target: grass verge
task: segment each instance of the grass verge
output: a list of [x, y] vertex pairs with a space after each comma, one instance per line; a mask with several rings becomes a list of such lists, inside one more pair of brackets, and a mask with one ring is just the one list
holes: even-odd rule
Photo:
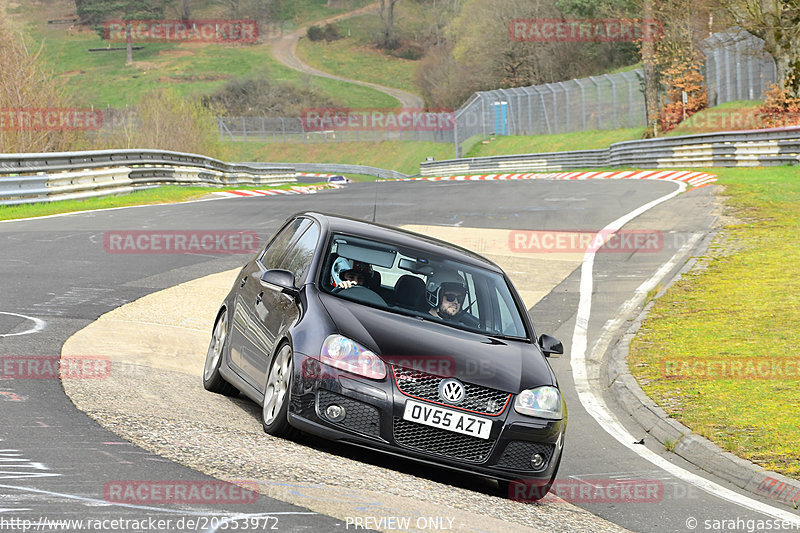
[[634, 128], [630, 129], [584, 131], [560, 134], [524, 136], [498, 136], [476, 143], [464, 157], [475, 157], [510, 154], [541, 153], [572, 150], [604, 149], [617, 142], [641, 139], [645, 128]]
[[453, 145], [429, 142], [406, 141], [396, 142], [353, 142], [307, 143], [280, 143], [228, 142], [224, 143], [225, 159], [231, 161], [274, 162], [305, 162], [355, 164], [395, 170], [411, 175], [419, 173], [419, 163], [429, 156], [439, 159], [448, 159], [453, 157]]
[[800, 342], [800, 278], [797, 274], [800, 255], [796, 237], [800, 232], [800, 167], [779, 167], [752, 169], [710, 169], [725, 187], [731, 219], [715, 240], [707, 255], [656, 302], [630, 347], [629, 366], [645, 392], [677, 420], [727, 450], [764, 467], [800, 479], [800, 411], [800, 358], [796, 349]]
[[[0, 220], [6, 220], [45, 216], [72, 212], [130, 206], [180, 202], [196, 199], [220, 190], [249, 189], [258, 187], [233, 187], [221, 188], [186, 186], [162, 186], [162, 187], [140, 190], [129, 193], [106, 197], [89, 198], [80, 200], [67, 200], [50, 203], [25, 204], [10, 206], [0, 206]], [[294, 183], [259, 187], [265, 189], [287, 189], [298, 184]]]

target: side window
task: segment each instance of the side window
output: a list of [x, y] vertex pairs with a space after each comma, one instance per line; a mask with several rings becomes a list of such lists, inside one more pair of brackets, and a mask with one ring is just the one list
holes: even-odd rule
[[280, 263], [294, 237], [306, 229], [312, 223], [307, 219], [299, 218], [294, 220], [284, 227], [268, 246], [262, 255], [259, 260], [267, 270], [279, 268]]
[[318, 226], [312, 223], [310, 227], [305, 232], [295, 244], [281, 264], [281, 268], [288, 270], [294, 273], [296, 282], [298, 286], [303, 282], [310, 268], [313, 257], [317, 247], [317, 243], [320, 233]]
[[509, 301], [495, 288], [495, 297], [497, 301], [499, 309], [500, 324], [503, 335], [512, 336], [524, 336], [524, 327], [519, 320], [518, 314], [512, 312], [510, 306], [513, 306], [513, 302]]

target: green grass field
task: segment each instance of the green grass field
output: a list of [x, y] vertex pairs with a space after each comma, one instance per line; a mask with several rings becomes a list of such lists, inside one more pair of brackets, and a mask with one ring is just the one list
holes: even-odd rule
[[411, 175], [419, 173], [419, 163], [429, 156], [439, 159], [447, 159], [453, 157], [453, 146], [449, 144], [427, 142], [405, 141], [403, 142], [388, 142], [316, 143], [312, 144], [292, 143], [273, 143], [225, 142], [224, 147], [227, 160], [263, 162], [314, 162], [356, 164], [396, 170]]
[[754, 129], [761, 127], [760, 120], [758, 116], [758, 109], [762, 102], [758, 101], [735, 101], [702, 110], [683, 121], [674, 129], [666, 135], [671, 136], [689, 135], [701, 133], [735, 130]]
[[[413, 93], [417, 91], [413, 83], [414, 71], [416, 67], [416, 61], [397, 58], [383, 53], [372, 46], [365, 39], [352, 36], [358, 28], [356, 35], [363, 37], [364, 27], [371, 27], [370, 23], [377, 17], [373, 15], [364, 15], [338, 23], [343, 38], [328, 43], [324, 41], [311, 42], [306, 36], [300, 39], [297, 49], [298, 56], [306, 63], [320, 70], [344, 77], [401, 89]], [[348, 30], [352, 35], [348, 37]]]
[[[123, 108], [127, 105], [135, 105], [144, 94], [162, 88], [171, 87], [184, 97], [195, 97], [210, 93], [237, 77], [263, 76], [274, 82], [284, 82], [298, 87], [315, 89], [323, 96], [341, 106], [356, 107], [392, 107], [397, 103], [392, 97], [371, 89], [333, 80], [303, 75], [275, 61], [268, 43], [251, 45], [192, 43], [140, 43], [145, 49], [134, 51], [134, 65], [125, 66], [125, 50], [106, 52], [88, 52], [88, 48], [103, 48], [122, 45], [103, 40], [97, 32], [79, 28], [68, 32], [64, 26], [46, 24], [47, 19], [65, 16], [64, 2], [57, 2], [53, 5], [21, 4], [16, 11], [28, 23], [24, 26], [35, 48], [42, 46], [42, 55], [53, 74], [78, 106], [108, 107]], [[291, 12], [297, 14], [283, 25], [286, 29], [298, 23], [345, 11], [344, 7], [357, 8], [369, 2], [349, 0], [329, 11], [319, 0], [304, 0]]]
[[[225, 159], [239, 161], [278, 162], [316, 162], [358, 164], [396, 170], [411, 175], [419, 173], [419, 163], [431, 156], [437, 160], [452, 159], [454, 155], [454, 145], [445, 143], [406, 141], [405, 142], [289, 143], [224, 142]], [[643, 129], [593, 131], [545, 136], [519, 136], [497, 137], [475, 145], [466, 156], [475, 157], [521, 153], [532, 153], [568, 150], [576, 146], [586, 149], [606, 148], [610, 143], [641, 138]]]
[[572, 150], [603, 149], [616, 142], [641, 139], [645, 128], [635, 128], [634, 129], [602, 130], [547, 135], [527, 136], [498, 136], [486, 141], [475, 144], [464, 157], [476, 157], [507, 154], [538, 153]]
[[[800, 232], [800, 167], [749, 169], [709, 169], [725, 187], [726, 202], [737, 221], [726, 226], [703, 261], [705, 268], [692, 270], [657, 300], [631, 347], [629, 366], [645, 391], [673, 417], [725, 449], [764, 467], [800, 479], [800, 411], [800, 360], [797, 349], [800, 342], [800, 280], [800, 248], [796, 239]], [[723, 371], [722, 364], [741, 363], [741, 370]]]

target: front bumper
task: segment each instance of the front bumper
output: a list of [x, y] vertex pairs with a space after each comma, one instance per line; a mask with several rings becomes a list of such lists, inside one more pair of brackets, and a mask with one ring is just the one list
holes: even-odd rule
[[[371, 380], [321, 364], [314, 358], [296, 352], [294, 381], [289, 412], [289, 423], [303, 431], [332, 440], [346, 442], [424, 463], [507, 481], [548, 482], [555, 473], [563, 448], [566, 419], [556, 421], [533, 418], [515, 413], [511, 400], [497, 416], [471, 414], [491, 421], [491, 430], [488, 440], [403, 420], [405, 402], [411, 398], [400, 391], [391, 374], [383, 380]], [[343, 406], [347, 415], [342, 420], [332, 421], [325, 413], [326, 407], [332, 404]], [[536, 470], [531, 465], [532, 454], [540, 454], [546, 462]]]

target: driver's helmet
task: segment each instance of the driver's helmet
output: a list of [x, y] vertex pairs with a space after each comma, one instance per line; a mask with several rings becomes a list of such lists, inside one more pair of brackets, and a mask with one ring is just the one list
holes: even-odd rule
[[333, 263], [331, 275], [333, 287], [341, 286], [345, 273], [351, 270], [365, 274], [368, 281], [372, 275], [372, 268], [370, 264], [359, 261], [348, 259], [344, 257], [339, 257]]
[[432, 307], [437, 308], [440, 302], [441, 294], [450, 290], [457, 290], [461, 292], [467, 293], [467, 285], [461, 275], [452, 271], [444, 271], [433, 274], [428, 280], [426, 284], [426, 296], [428, 304]]

